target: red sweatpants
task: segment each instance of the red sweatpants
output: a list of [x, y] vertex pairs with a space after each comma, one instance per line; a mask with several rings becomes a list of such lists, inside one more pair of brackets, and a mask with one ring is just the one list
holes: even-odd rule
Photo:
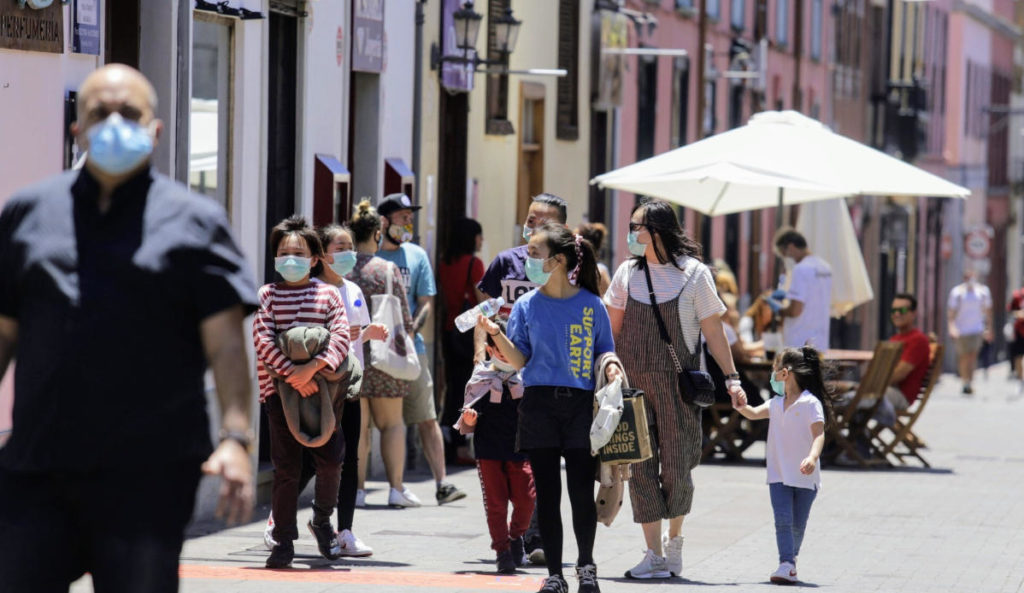
[[[509, 539], [521, 537], [528, 528], [535, 503], [535, 489], [531, 467], [528, 461], [504, 461], [483, 459], [477, 461], [478, 474], [481, 481], [482, 496], [489, 530], [492, 541], [491, 548], [497, 552], [509, 549]], [[508, 517], [508, 502], [512, 503], [511, 523]]]

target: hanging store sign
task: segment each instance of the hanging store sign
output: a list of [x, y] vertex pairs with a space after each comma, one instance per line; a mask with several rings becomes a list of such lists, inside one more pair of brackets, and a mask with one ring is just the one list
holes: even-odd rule
[[73, 13], [72, 46], [72, 51], [76, 53], [94, 55], [100, 55], [99, 0], [74, 0]]
[[352, 70], [361, 72], [378, 73], [383, 72], [384, 64], [384, 0], [355, 0], [355, 8], [353, 20], [353, 31]]
[[63, 25], [63, 4], [53, 3], [37, 9], [25, 8], [20, 7], [18, 0], [0, 0], [0, 48], [6, 49], [60, 53], [64, 52]]
[[597, 58], [598, 71], [595, 80], [597, 86], [593, 108], [597, 110], [608, 110], [622, 106], [622, 94], [625, 65], [625, 55], [616, 51], [628, 48], [629, 17], [617, 12], [603, 10], [600, 13], [600, 38], [598, 46], [601, 52]]
[[[471, 59], [475, 56], [475, 50], [463, 50], [457, 46], [454, 18], [453, 14], [461, 8], [462, 0], [443, 0], [442, 13], [442, 31], [441, 40], [442, 52], [443, 56], [464, 57]], [[474, 80], [472, 63], [443, 62], [441, 66], [441, 81], [444, 88], [451, 91], [469, 92], [473, 90]], [[486, 23], [482, 27], [486, 36]]]

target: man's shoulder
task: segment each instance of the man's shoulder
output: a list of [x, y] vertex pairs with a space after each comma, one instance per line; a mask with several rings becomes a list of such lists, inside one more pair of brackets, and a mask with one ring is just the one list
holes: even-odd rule
[[20, 189], [10, 196], [4, 204], [3, 210], [21, 210], [28, 211], [43, 203], [55, 200], [70, 200], [71, 188], [77, 178], [78, 171], [65, 171], [61, 173], [31, 184]]
[[154, 172], [152, 184], [149, 191], [149, 198], [155, 206], [162, 208], [171, 208], [177, 213], [193, 217], [195, 220], [212, 221], [221, 221], [226, 219], [226, 213], [223, 207], [212, 198], [194, 192], [184, 185], [177, 181], [158, 173]]
[[830, 264], [820, 257], [814, 254], [811, 254], [798, 264], [796, 267], [798, 267], [802, 264], [806, 263], [805, 269], [810, 273], [816, 276], [823, 275], [831, 275], [832, 268]]
[[429, 261], [429, 257], [425, 249], [415, 243], [409, 242], [404, 242], [400, 247], [401, 250], [405, 251], [407, 257], [411, 259], [414, 258]]
[[502, 251], [494, 258], [494, 263], [501, 262], [510, 262], [518, 260], [525, 260], [528, 252], [528, 247], [525, 245], [509, 248]]

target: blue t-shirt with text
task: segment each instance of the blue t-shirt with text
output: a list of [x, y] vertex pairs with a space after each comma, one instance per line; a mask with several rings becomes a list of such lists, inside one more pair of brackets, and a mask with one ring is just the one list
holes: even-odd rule
[[[376, 255], [395, 264], [402, 273], [410, 311], [414, 319], [418, 311], [418, 298], [424, 296], [434, 296], [436, 292], [434, 276], [426, 251], [416, 244], [405, 242], [397, 250], [391, 251], [384, 249], [379, 249]], [[417, 354], [425, 354], [426, 350], [424, 341], [421, 335], [417, 332], [415, 339]]]
[[596, 361], [600, 355], [615, 350], [608, 314], [600, 298], [586, 290], [581, 289], [575, 296], [564, 299], [548, 297], [535, 288], [515, 301], [508, 324], [508, 337], [527, 360], [522, 372], [524, 386], [559, 386], [590, 390], [595, 387]]

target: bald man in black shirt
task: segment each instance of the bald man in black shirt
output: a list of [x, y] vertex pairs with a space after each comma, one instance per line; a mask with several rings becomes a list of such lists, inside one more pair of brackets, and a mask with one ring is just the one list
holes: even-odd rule
[[[248, 517], [253, 503], [250, 412], [252, 395], [242, 319], [256, 307], [254, 280], [230, 234], [223, 208], [152, 170], [149, 157], [163, 125], [154, 116], [156, 97], [151, 85], [137, 70], [113, 64], [90, 74], [79, 90], [79, 116], [71, 131], [89, 152], [84, 169], [61, 174], [14, 194], [0, 214], [0, 376], [16, 357], [13, 430], [0, 455], [0, 590], [22, 592], [64, 591], [85, 572], [91, 572], [95, 591], [177, 591], [178, 558], [202, 470], [222, 477], [221, 511], [231, 522]], [[212, 369], [221, 410], [220, 444], [212, 449], [203, 378], [207, 365]]]

